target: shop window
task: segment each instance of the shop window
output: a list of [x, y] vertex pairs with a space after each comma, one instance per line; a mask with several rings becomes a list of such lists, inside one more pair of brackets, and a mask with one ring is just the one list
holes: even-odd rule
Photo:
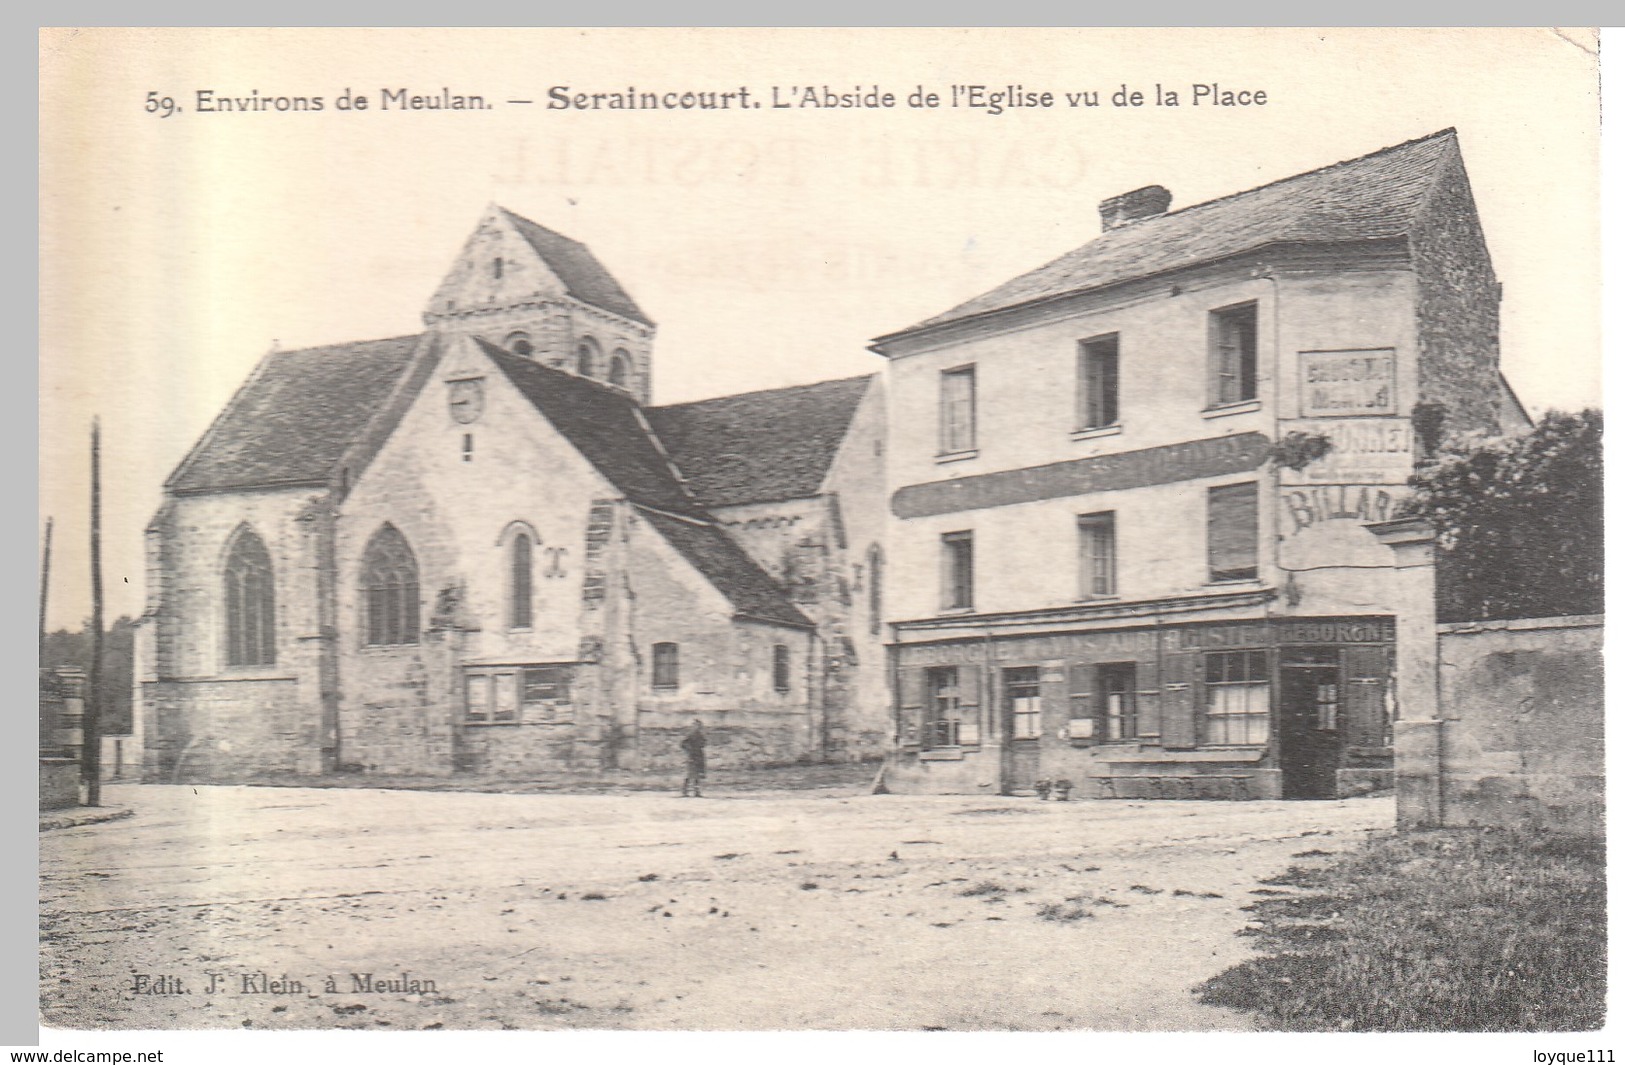
[[272, 561], [262, 539], [245, 525], [240, 528], [232, 544], [224, 570], [224, 591], [227, 664], [232, 666], [272, 665], [275, 661], [275, 600]]
[[371, 538], [363, 555], [361, 571], [361, 599], [364, 615], [362, 628], [367, 646], [377, 646], [413, 644], [418, 643], [419, 621], [419, 598], [418, 573], [415, 558], [404, 537], [393, 525], [385, 524]]
[[1078, 404], [1080, 429], [1103, 428], [1117, 424], [1119, 420], [1119, 347], [1117, 334], [1080, 342], [1078, 365]]
[[651, 687], [657, 691], [676, 691], [679, 686], [679, 647], [677, 643], [664, 642], [653, 644], [652, 656]]
[[1212, 582], [1257, 579], [1258, 572], [1258, 495], [1256, 482], [1210, 488], [1208, 492], [1208, 539], [1209, 577]]
[[1040, 673], [1039, 667], [1019, 667], [1006, 669], [1003, 673], [1006, 710], [1009, 716], [1012, 740], [1038, 739], [1042, 733]]
[[494, 678], [488, 674], [471, 674], [465, 677], [465, 720], [474, 723], [485, 723], [490, 720], [492, 705], [492, 686]]
[[1268, 742], [1271, 687], [1267, 669], [1267, 655], [1261, 650], [1210, 653], [1205, 658], [1206, 724], [1205, 742], [1210, 745], [1262, 745]]
[[511, 668], [499, 671], [471, 671], [465, 674], [465, 722], [477, 724], [513, 724], [519, 720], [517, 687], [518, 673]]
[[1139, 736], [1139, 725], [1136, 698], [1136, 666], [1132, 663], [1101, 664], [1098, 668], [1098, 679], [1101, 701], [1101, 735], [1104, 740], [1130, 740]]
[[926, 689], [927, 697], [924, 745], [928, 747], [945, 747], [958, 746], [961, 741], [961, 706], [959, 669], [951, 666], [930, 668], [926, 672]]
[[1257, 304], [1249, 303], [1212, 311], [1209, 317], [1210, 360], [1210, 407], [1255, 400], [1258, 396], [1257, 379]]
[[974, 603], [974, 534], [968, 530], [945, 534], [942, 539], [942, 610], [972, 610]]
[[568, 665], [528, 666], [521, 672], [523, 719], [528, 722], [548, 722], [570, 719], [573, 711], [571, 695], [572, 669]]
[[1081, 576], [1081, 597], [1086, 598], [1116, 595], [1116, 558], [1115, 513], [1105, 512], [1078, 517]]
[[473, 724], [493, 724], [542, 723], [568, 720], [572, 717], [571, 694], [572, 668], [564, 665], [543, 665], [526, 667], [470, 668], [465, 675], [465, 722]]
[[940, 389], [940, 449], [942, 454], [951, 455], [973, 451], [976, 447], [976, 401], [975, 368], [971, 366], [945, 371], [941, 374]]
[[791, 689], [791, 658], [789, 646], [779, 644], [773, 646], [772, 657], [772, 669], [774, 690], [779, 693], [788, 693]]

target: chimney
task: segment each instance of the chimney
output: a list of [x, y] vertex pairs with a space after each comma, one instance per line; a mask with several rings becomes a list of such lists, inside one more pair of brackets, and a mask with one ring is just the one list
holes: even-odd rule
[[1171, 193], [1164, 186], [1150, 185], [1102, 201], [1099, 206], [1103, 231], [1109, 231], [1148, 218], [1165, 214], [1171, 202]]

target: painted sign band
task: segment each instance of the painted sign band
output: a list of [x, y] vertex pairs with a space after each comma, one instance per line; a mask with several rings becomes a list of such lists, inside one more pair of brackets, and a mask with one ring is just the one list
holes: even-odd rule
[[1264, 462], [1271, 442], [1260, 433], [1246, 433], [1198, 440], [1102, 456], [905, 486], [892, 496], [892, 510], [897, 517], [906, 519], [1075, 496], [1086, 493], [1127, 489], [1251, 471]]

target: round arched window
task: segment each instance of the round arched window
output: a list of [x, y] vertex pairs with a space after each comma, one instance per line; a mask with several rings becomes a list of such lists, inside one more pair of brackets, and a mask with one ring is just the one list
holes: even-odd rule
[[516, 331], [508, 336], [504, 342], [504, 347], [515, 354], [529, 358], [534, 352], [534, 347], [527, 333], [520, 331]]
[[583, 376], [593, 376], [597, 370], [598, 362], [598, 349], [596, 343], [590, 338], [583, 338], [576, 347], [577, 372]]
[[627, 384], [631, 365], [630, 355], [623, 349], [617, 351], [612, 355], [609, 366], [608, 377], [609, 383], [618, 387], [625, 388]]

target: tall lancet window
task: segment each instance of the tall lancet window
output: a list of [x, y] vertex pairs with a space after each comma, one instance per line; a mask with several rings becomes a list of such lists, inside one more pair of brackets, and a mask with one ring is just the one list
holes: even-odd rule
[[533, 544], [529, 533], [521, 529], [513, 537], [510, 549], [510, 606], [509, 623], [511, 628], [527, 629], [533, 626]]
[[227, 557], [224, 575], [226, 658], [229, 666], [271, 665], [275, 663], [275, 592], [271, 558], [261, 538], [245, 525], [238, 531]]
[[419, 597], [418, 574], [415, 558], [403, 535], [393, 525], [385, 524], [371, 538], [363, 556], [360, 587], [363, 615], [363, 631], [367, 645], [396, 645], [417, 643], [419, 636]]

